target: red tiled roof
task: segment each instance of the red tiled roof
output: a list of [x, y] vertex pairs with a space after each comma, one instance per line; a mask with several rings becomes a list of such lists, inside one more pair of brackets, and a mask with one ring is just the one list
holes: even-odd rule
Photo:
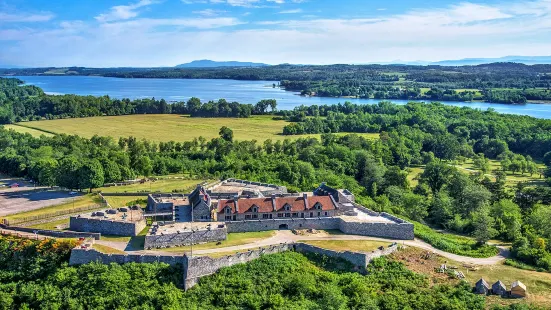
[[[305, 208], [304, 196], [293, 196], [291, 197], [275, 197], [276, 212], [284, 211], [284, 207], [289, 204], [290, 208], [290, 212], [297, 212], [314, 209], [317, 203], [320, 203], [323, 211], [335, 210], [336, 206], [330, 196], [311, 196], [307, 197], [308, 206]], [[238, 199], [238, 213], [252, 212], [251, 208], [255, 206], [258, 207], [258, 213], [265, 213], [274, 212], [272, 200], [269, 196], [265, 198], [246, 198]], [[226, 200], [219, 200], [217, 210], [218, 213], [224, 213], [226, 207], [230, 207], [232, 213], [236, 213], [235, 204], [234, 199], [228, 199]]]
[[333, 210], [337, 209], [331, 198], [331, 196], [312, 196], [307, 198], [309, 206], [307, 207], [310, 209], [314, 209], [315, 205], [319, 202], [322, 206], [322, 210]]

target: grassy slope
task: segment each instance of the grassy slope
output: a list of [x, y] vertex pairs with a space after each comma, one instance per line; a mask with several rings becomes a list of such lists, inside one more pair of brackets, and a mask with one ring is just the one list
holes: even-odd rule
[[436, 256], [427, 259], [425, 250], [410, 247], [405, 250], [392, 254], [392, 257], [403, 262], [410, 270], [428, 275], [432, 279], [433, 283], [457, 282], [458, 280], [450, 278], [445, 274], [437, 273], [435, 269], [439, 268], [443, 264], [447, 264], [448, 267], [453, 266], [458, 268], [457, 270], [463, 272], [465, 276], [465, 280], [472, 285], [481, 278], [485, 279], [491, 285], [498, 280], [503, 281], [509, 289], [512, 282], [518, 280], [526, 285], [529, 294], [527, 300], [509, 299], [505, 299], [493, 296], [487, 298], [488, 305], [507, 305], [515, 303], [532, 303], [540, 306], [547, 307], [551, 307], [551, 273], [544, 273], [524, 270], [500, 264], [496, 265], [482, 266], [476, 266], [476, 268], [472, 268], [468, 265], [453, 261], [447, 258]]
[[[115, 138], [132, 136], [155, 141], [189, 141], [200, 136], [204, 137], [209, 140], [218, 136], [219, 129], [224, 125], [234, 130], [234, 138], [238, 140], [254, 140], [263, 141], [267, 139], [282, 140], [287, 137], [280, 134], [284, 126], [289, 123], [282, 121], [274, 121], [271, 116], [254, 116], [246, 119], [228, 118], [195, 118], [179, 115], [129, 115], [127, 116], [112, 116], [53, 120], [26, 122], [21, 125], [41, 130], [59, 133], [76, 134], [88, 138], [96, 134], [104, 136], [111, 136]], [[302, 136], [292, 136], [287, 138], [294, 138], [309, 136], [317, 137], [321, 135], [304, 135]], [[378, 138], [378, 134], [364, 134], [364, 136]]]

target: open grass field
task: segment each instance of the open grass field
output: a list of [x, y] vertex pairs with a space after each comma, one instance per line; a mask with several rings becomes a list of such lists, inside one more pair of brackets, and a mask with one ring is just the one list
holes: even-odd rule
[[20, 133], [28, 133], [35, 137], [39, 137], [42, 135], [49, 137], [53, 136], [53, 134], [39, 130], [26, 127], [13, 124], [8, 124], [10, 125], [4, 125], [2, 126], [6, 129], [10, 129]]
[[382, 246], [385, 247], [389, 246], [392, 243], [388, 242], [377, 241], [357, 240], [335, 240], [313, 241], [298, 241], [322, 248], [338, 251], [368, 252], [373, 251]]
[[[510, 171], [506, 171], [507, 177], [506, 182], [508, 186], [512, 188], [517, 184], [521, 182], [525, 182], [531, 185], [544, 185], [545, 179], [538, 174], [531, 175], [528, 173], [518, 173], [514, 174]], [[415, 187], [419, 182], [415, 178], [424, 172], [424, 166], [420, 166], [418, 167], [410, 167], [408, 177], [411, 187]], [[473, 165], [473, 160], [467, 160], [466, 162], [454, 165], [457, 168], [462, 172], [472, 174], [476, 173], [478, 171]], [[495, 160], [489, 160], [490, 164], [490, 171], [487, 176], [495, 182], [494, 171], [501, 171], [501, 166], [499, 161]], [[538, 164], [538, 168], [542, 169], [546, 167], [542, 164]]]
[[551, 305], [551, 273], [538, 272], [525, 270], [501, 264], [484, 266], [471, 266], [433, 255], [429, 258], [426, 257], [426, 251], [416, 248], [410, 248], [394, 253], [391, 257], [403, 262], [408, 268], [416, 272], [425, 274], [431, 279], [434, 284], [441, 283], [458, 282], [459, 280], [449, 277], [446, 273], [437, 273], [435, 269], [440, 267], [441, 264], [445, 264], [449, 267], [454, 266], [459, 271], [464, 273], [466, 281], [473, 286], [475, 282], [482, 278], [486, 280], [490, 285], [499, 280], [503, 281], [509, 289], [512, 282], [518, 280], [525, 284], [528, 292], [528, 296], [525, 300], [511, 299], [505, 299], [493, 296], [487, 298], [488, 305], [507, 305], [517, 303], [532, 303], [548, 309]]
[[[220, 248], [241, 245], [250, 243], [271, 237], [276, 233], [273, 231], [264, 231], [260, 232], [233, 233], [227, 234], [227, 239], [217, 244], [217, 242], [211, 242], [202, 244], [194, 245], [193, 248], [194, 250], [198, 250]], [[180, 253], [189, 252], [192, 248], [189, 246], [184, 246], [182, 247], [178, 247], [159, 249], [161, 251], [165, 252]]]
[[[176, 141], [189, 141], [201, 136], [209, 140], [218, 136], [219, 130], [223, 125], [233, 129], [235, 140], [252, 140], [263, 141], [267, 139], [282, 140], [286, 138], [295, 139], [301, 137], [319, 137], [319, 135], [285, 136], [281, 135], [284, 126], [289, 123], [279, 120], [272, 120], [272, 116], [255, 116], [243, 119], [233, 118], [193, 118], [183, 115], [164, 115], [136, 115], [81, 118], [35, 121], [21, 123], [22, 126], [11, 126], [18, 131], [27, 131], [34, 128], [38, 133], [42, 130], [48, 132], [72, 134], [89, 138], [94, 135], [109, 136], [116, 138], [133, 136], [140, 139], [144, 138], [149, 140], [161, 142]], [[379, 134], [361, 134], [370, 138], [378, 138]]]
[[209, 182], [213, 180], [174, 179], [159, 179], [155, 181], [149, 181], [142, 184], [136, 184], [121, 186], [104, 187], [97, 189], [103, 193], [122, 193], [129, 192], [127, 193], [140, 192], [170, 192], [174, 191], [183, 192], [188, 192], [198, 184], [205, 181]]
[[118, 208], [123, 207], [127, 205], [127, 203], [140, 199], [147, 199], [147, 196], [104, 196], [104, 197], [110, 205], [114, 208]]
[[110, 254], [126, 254], [126, 252], [120, 250], [107, 246], [99, 244], [94, 244], [93, 247], [96, 250], [103, 253]]
[[[63, 227], [67, 226], [68, 227], [70, 220], [69, 218], [64, 218], [66, 219], [57, 220], [49, 222], [33, 225], [27, 226], [30, 228], [42, 229], [47, 230], [59, 230], [58, 226], [59, 227]], [[68, 228], [63, 228], [66, 229]]]

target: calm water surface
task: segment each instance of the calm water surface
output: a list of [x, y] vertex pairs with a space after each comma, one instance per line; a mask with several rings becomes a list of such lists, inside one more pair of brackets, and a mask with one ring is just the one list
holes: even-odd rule
[[[134, 99], [154, 97], [158, 99], [163, 98], [168, 101], [182, 101], [194, 97], [199, 97], [202, 101], [215, 100], [222, 98], [231, 101], [254, 104], [262, 99], [277, 99], [278, 108], [287, 110], [302, 105], [317, 105], [342, 103], [346, 101], [359, 104], [372, 104], [381, 101], [372, 99], [356, 99], [313, 97], [303, 97], [291, 92], [272, 87], [273, 81], [244, 81], [204, 79], [200, 80], [180, 79], [129, 79], [102, 77], [74, 76], [16, 76], [27, 83], [41, 87], [44, 91], [50, 94], [70, 94], [99, 96], [108, 95], [113, 98], [127, 98]], [[484, 103], [454, 102], [442, 102], [447, 105], [458, 106], [465, 106], [484, 110], [492, 108], [501, 113], [528, 115], [541, 118], [551, 119], [551, 104], [536, 104], [514, 105]], [[407, 100], [389, 100], [397, 104], [406, 104]]]

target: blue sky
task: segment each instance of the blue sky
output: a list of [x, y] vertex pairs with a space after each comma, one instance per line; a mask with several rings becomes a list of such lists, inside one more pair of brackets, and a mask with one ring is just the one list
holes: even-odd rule
[[170, 66], [199, 59], [253, 61], [273, 64], [284, 63], [322, 64], [341, 63], [362, 63], [402, 61], [428, 61], [480, 57], [499, 57], [509, 55], [551, 55], [551, 0], [510, 1], [388, 0], [132, 0], [125, 1], [103, 0], [0, 0], [0, 66], [78, 66], [101, 67], [126, 66]]

